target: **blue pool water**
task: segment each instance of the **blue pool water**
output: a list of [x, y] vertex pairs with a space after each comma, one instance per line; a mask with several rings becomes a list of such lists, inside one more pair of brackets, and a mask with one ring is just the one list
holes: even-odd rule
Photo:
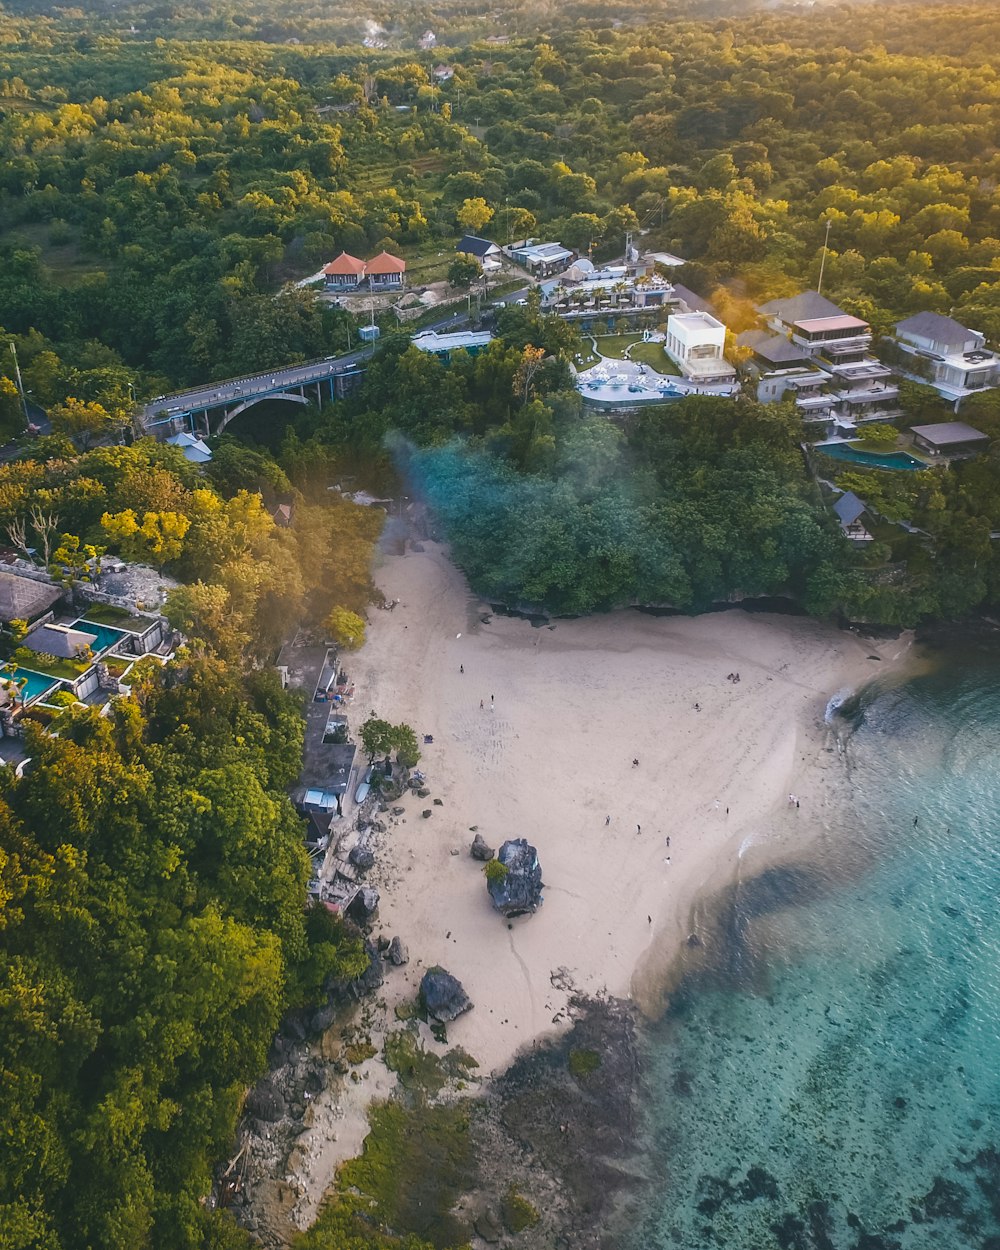
[[656, 1178], [653, 1198], [627, 1250], [997, 1250], [1000, 1244], [1000, 652], [972, 649], [901, 687], [872, 691], [838, 761], [837, 802], [814, 816], [822, 847], [811, 863], [741, 884], [722, 910], [729, 939], [725, 959], [688, 979], [652, 1035], [650, 1065], [650, 1166]]
[[125, 635], [123, 631], [83, 619], [81, 619], [73, 623], [73, 628], [78, 629], [92, 635], [96, 635], [97, 639], [92, 648], [95, 654], [99, 653], [117, 644]]
[[816, 447], [816, 451], [831, 458], [845, 461], [871, 468], [906, 470], [924, 469], [929, 467], [908, 454], [901, 452], [874, 453], [861, 450], [845, 444], [833, 444]]
[[0, 675], [7, 679], [12, 678], [17, 681], [27, 678], [27, 683], [24, 687], [22, 697], [26, 703], [54, 687], [57, 683], [52, 677], [19, 667], [13, 675], [6, 669], [0, 670]]

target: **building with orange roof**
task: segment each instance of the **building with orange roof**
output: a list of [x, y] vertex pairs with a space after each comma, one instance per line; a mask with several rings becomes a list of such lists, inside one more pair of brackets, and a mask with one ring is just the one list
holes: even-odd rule
[[366, 263], [366, 272], [371, 290], [398, 290], [403, 288], [406, 265], [404, 260], [384, 251]]
[[355, 289], [365, 280], [366, 268], [365, 262], [343, 251], [337, 258], [324, 267], [323, 272], [327, 286], [342, 290]]

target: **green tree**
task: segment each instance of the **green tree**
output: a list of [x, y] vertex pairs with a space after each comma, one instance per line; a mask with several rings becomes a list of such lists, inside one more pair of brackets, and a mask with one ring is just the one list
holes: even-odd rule
[[357, 614], [345, 608], [337, 606], [332, 609], [325, 619], [324, 625], [329, 634], [342, 649], [350, 651], [356, 650], [364, 645], [366, 630], [365, 621]]
[[475, 257], [465, 254], [459, 254], [450, 264], [447, 275], [449, 284], [462, 289], [467, 289], [482, 276], [482, 267]]

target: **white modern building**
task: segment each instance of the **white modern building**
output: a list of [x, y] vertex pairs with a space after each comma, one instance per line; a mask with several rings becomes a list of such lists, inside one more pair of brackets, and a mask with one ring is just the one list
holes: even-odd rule
[[925, 311], [897, 323], [895, 327], [895, 341], [900, 351], [900, 358], [896, 363], [899, 371], [912, 378], [929, 384], [958, 410], [963, 399], [978, 390], [988, 389], [1000, 385], [1000, 358], [985, 345], [985, 337], [979, 332], [966, 328], [950, 317]]
[[724, 357], [726, 327], [705, 310], [685, 313], [674, 313], [667, 317], [665, 351], [681, 370], [685, 378], [697, 381], [727, 381], [735, 377], [735, 369]]

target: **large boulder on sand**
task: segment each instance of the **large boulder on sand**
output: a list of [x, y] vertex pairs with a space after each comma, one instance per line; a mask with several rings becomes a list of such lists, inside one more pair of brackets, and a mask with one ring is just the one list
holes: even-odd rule
[[394, 936], [389, 944], [386, 953], [386, 960], [395, 966], [402, 966], [408, 962], [408, 952], [406, 947], [398, 936]]
[[495, 854], [495, 850], [488, 845], [480, 833], [477, 832], [470, 849], [470, 853], [471, 857], [477, 860], [486, 862], [492, 859]]
[[420, 1000], [428, 1016], [435, 1021], [446, 1023], [455, 1019], [473, 1006], [460, 982], [456, 978], [439, 966], [434, 966], [425, 972], [420, 985]]
[[487, 887], [494, 906], [502, 915], [508, 918], [534, 912], [542, 901], [542, 875], [536, 849], [524, 838], [504, 841], [496, 858], [506, 868], [506, 873], [488, 876]]

